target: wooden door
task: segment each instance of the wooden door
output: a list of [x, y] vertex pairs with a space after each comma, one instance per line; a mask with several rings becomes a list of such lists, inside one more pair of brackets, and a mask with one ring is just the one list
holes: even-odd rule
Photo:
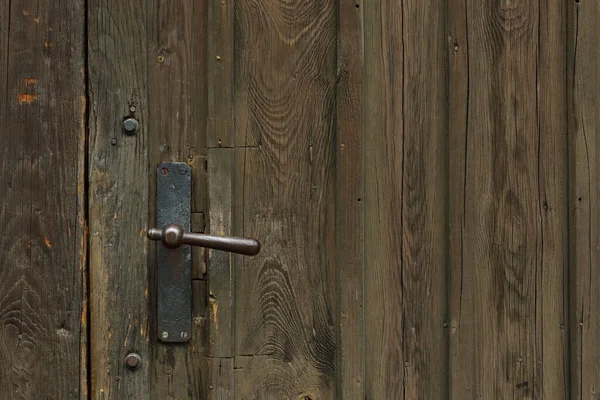
[[[599, 83], [598, 77], [600, 3], [592, 1], [347, 0], [6, 0], [0, 3], [0, 228], [0, 398], [185, 399], [543, 399], [597, 398], [600, 379], [600, 273], [600, 210]], [[156, 245], [145, 238], [156, 217], [156, 167], [163, 161], [185, 161], [193, 171], [192, 229], [199, 232], [257, 237], [263, 248], [256, 258], [194, 248], [192, 271], [193, 337], [187, 344], [163, 344], [156, 338]], [[142, 367], [132, 372], [124, 365], [128, 353], [140, 354]], [[141, 129], [133, 136], [122, 132], [125, 118], [136, 118]]]

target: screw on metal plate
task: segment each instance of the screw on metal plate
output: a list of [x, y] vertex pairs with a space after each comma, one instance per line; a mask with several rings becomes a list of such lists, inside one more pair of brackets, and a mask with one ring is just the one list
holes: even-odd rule
[[162, 332], [161, 336], [163, 339], [167, 339], [169, 336], [168, 332], [164, 331], [165, 332]]
[[188, 336], [188, 332], [184, 331], [182, 331], [181, 334], [181, 338], [186, 339]]
[[140, 368], [142, 363], [142, 359], [140, 355], [136, 353], [129, 353], [125, 358], [125, 362], [126, 368], [132, 371], [134, 371]]
[[138, 133], [139, 129], [139, 122], [134, 118], [128, 118], [123, 121], [123, 131], [128, 135], [134, 135]]

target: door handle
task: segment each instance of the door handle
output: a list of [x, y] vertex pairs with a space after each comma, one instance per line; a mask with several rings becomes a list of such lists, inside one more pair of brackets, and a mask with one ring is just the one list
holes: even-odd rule
[[170, 249], [175, 249], [183, 245], [197, 246], [251, 256], [257, 255], [260, 250], [260, 244], [258, 240], [251, 238], [220, 236], [197, 233], [185, 232], [184, 228], [178, 224], [171, 223], [167, 225], [162, 229], [154, 228], [149, 229], [147, 235], [149, 239], [156, 241], [161, 241], [164, 246]]
[[189, 341], [192, 335], [192, 252], [190, 246], [198, 246], [251, 256], [259, 253], [261, 246], [258, 239], [211, 235], [191, 232], [192, 202], [192, 169], [184, 162], [164, 162], [159, 165], [156, 172], [157, 186], [155, 227], [147, 230], [148, 240], [163, 242], [155, 248], [155, 257], [148, 258], [156, 265], [156, 318], [158, 339], [164, 343], [179, 343]]

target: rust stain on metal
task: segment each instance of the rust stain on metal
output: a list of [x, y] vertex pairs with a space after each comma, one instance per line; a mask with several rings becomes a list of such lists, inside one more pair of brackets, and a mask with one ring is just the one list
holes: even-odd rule
[[23, 10], [23, 15], [29, 15], [29, 11], [25, 10]]
[[31, 86], [37, 83], [38, 83], [38, 79], [34, 78], [26, 78], [25, 77], [24, 82], [26, 86]]
[[44, 46], [47, 48], [52, 48], [54, 44], [53, 43], [53, 42], [48, 40], [44, 40]]
[[45, 237], [45, 243], [48, 248], [52, 247], [53, 245], [51, 241], [50, 241], [48, 237]]
[[37, 15], [34, 19], [35, 22], [38, 23], [40, 22], [40, 17], [38, 16]]
[[26, 94], [20, 93], [19, 92], [18, 97], [19, 104], [30, 104], [38, 99], [38, 95], [36, 94]]

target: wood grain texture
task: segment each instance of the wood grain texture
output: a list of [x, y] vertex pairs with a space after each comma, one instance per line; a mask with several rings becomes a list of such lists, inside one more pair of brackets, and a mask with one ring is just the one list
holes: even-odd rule
[[207, 80], [207, 147], [233, 147], [235, 134], [233, 126], [233, 97], [234, 71], [234, 0], [207, 0], [208, 15], [207, 24]]
[[568, 225], [568, 147], [567, 80], [565, 59], [567, 52], [567, 7], [565, 2], [539, 0], [537, 87], [538, 155], [537, 163], [538, 172], [538, 204], [541, 219], [538, 223], [541, 235], [538, 253], [540, 267], [536, 270], [536, 327], [535, 332], [537, 385], [534, 394], [535, 398], [560, 399], [569, 398], [569, 341], [567, 329], [568, 321], [569, 280]]
[[368, 264], [365, 287], [366, 351], [367, 357], [366, 398], [390, 397], [395, 398], [444, 398], [447, 388], [447, 349], [444, 322], [446, 310], [445, 284], [446, 270], [446, 155], [447, 150], [444, 58], [445, 42], [442, 29], [445, 11], [441, 4], [425, 2], [381, 2], [376, 5], [365, 5], [365, 209], [365, 258]]
[[[339, 328], [337, 319], [335, 211], [336, 97], [336, 3], [329, 1], [312, 1], [276, 2], [259, 0], [252, 2], [237, 2], [235, 13], [235, 113], [236, 144], [245, 148], [236, 150], [234, 187], [235, 233], [261, 238], [262, 250], [258, 256], [243, 259], [235, 264], [235, 355], [250, 357], [246, 364], [235, 370], [235, 397], [242, 399], [299, 398], [322, 399], [335, 398], [338, 356], [336, 344]], [[251, 148], [246, 144], [256, 142], [259, 146]]]
[[449, 336], [449, 399], [462, 399], [477, 398], [472, 389], [472, 378], [475, 374], [475, 363], [463, 360], [475, 361], [476, 348], [472, 336], [475, 324], [473, 313], [474, 302], [473, 297], [474, 290], [471, 270], [467, 269], [464, 261], [465, 243], [465, 222], [468, 211], [465, 204], [467, 198], [466, 187], [466, 157], [468, 132], [469, 92], [469, 38], [467, 26], [467, 0], [449, 0], [448, 7], [448, 89], [448, 161], [449, 196], [448, 201], [448, 244], [449, 248], [448, 267], [448, 320], [447, 325]]
[[600, 363], [600, 351], [597, 345], [600, 334], [600, 274], [598, 268], [600, 257], [598, 246], [600, 238], [600, 230], [598, 226], [600, 191], [599, 177], [600, 165], [600, 120], [598, 109], [600, 102], [598, 71], [600, 60], [597, 20], [600, 16], [600, 5], [596, 2], [569, 2], [569, 49], [567, 61], [568, 75], [570, 160], [569, 183], [570, 248], [571, 274], [570, 319], [569, 324], [571, 339], [571, 398], [595, 398], [599, 395]]
[[[221, 251], [208, 250], [208, 289], [209, 293], [208, 302], [209, 333], [208, 338], [208, 356], [218, 358], [229, 358], [234, 356], [234, 301], [236, 293], [234, 291], [234, 275], [233, 254]], [[208, 182], [210, 207], [209, 216], [209, 233], [216, 235], [233, 236], [233, 230], [233, 193], [234, 149], [228, 148], [214, 148], [208, 150]], [[234, 366], [233, 363], [227, 365]], [[233, 371], [230, 375], [233, 377]]]
[[4, 233], [0, 237], [0, 371], [0, 398], [13, 399], [50, 398], [73, 399], [87, 397], [85, 346], [86, 342], [85, 269], [85, 204], [84, 159], [86, 108], [83, 34], [85, 25], [83, 4], [76, 1], [49, 2], [29, 0], [25, 1], [4, 1], [0, 6], [0, 159], [3, 173], [0, 177], [1, 196], [0, 221]]
[[208, 358], [209, 368], [209, 387], [207, 399], [214, 400], [228, 400], [233, 399], [234, 385], [234, 377], [233, 373], [234, 369], [234, 358]]
[[[149, 130], [147, 29], [148, 15], [138, 9], [135, 1], [92, 0], [88, 2], [88, 36], [90, 115], [89, 169], [90, 295], [91, 327], [91, 398], [121, 398], [147, 397], [150, 386], [151, 333], [148, 317], [148, 272], [147, 262], [148, 246], [145, 236], [148, 219], [149, 199]], [[128, 136], [122, 133], [122, 120], [130, 114], [139, 120], [141, 129], [137, 136]], [[143, 362], [141, 370], [132, 372], [125, 369], [124, 358], [131, 351], [141, 355]]]
[[[205, 130], [207, 73], [205, 44], [207, 39], [206, 26], [207, 10], [206, 3], [192, 0], [179, 0], [175, 1], [155, 0], [147, 5], [149, 14], [147, 34], [150, 52], [148, 56], [148, 90], [150, 114], [147, 134], [149, 139], [148, 148], [150, 155], [147, 178], [150, 183], [149, 208], [149, 224], [155, 224], [156, 196], [156, 167], [162, 161], [186, 161], [192, 170], [193, 189], [192, 210], [196, 213], [205, 212], [207, 187], [205, 168], [206, 142]], [[208, 373], [206, 337], [206, 294], [198, 291], [206, 291], [205, 282], [193, 280], [192, 285], [194, 304], [193, 321], [190, 341], [183, 345], [162, 344], [156, 340], [158, 334], [154, 332], [155, 298], [150, 296], [149, 317], [152, 322], [149, 339], [152, 351], [149, 394], [156, 399], [206, 398], [208, 387]], [[150, 289], [157, 284], [152, 273], [155, 265], [153, 258], [156, 254], [152, 245], [150, 255]], [[201, 252], [195, 251], [193, 255], [195, 264]]]
[[451, 398], [564, 398], [567, 388], [567, 336], [560, 328], [565, 321], [567, 244], [566, 197], [566, 146], [565, 69], [560, 63], [565, 53], [565, 11], [560, 3], [516, 1], [491, 3], [451, 1], [449, 54], [450, 68], [450, 194], [464, 198], [450, 200], [451, 290], [450, 294], [451, 346]]
[[[206, 36], [202, 28], [206, 15], [205, 4], [189, 1], [166, 2], [157, 0], [141, 9], [136, 2], [98, 1], [90, 1], [89, 38], [91, 115], [90, 160], [90, 202], [92, 326], [92, 396], [102, 398], [200, 398], [206, 397], [208, 372], [204, 343], [206, 321], [198, 303], [206, 300], [205, 293], [194, 293], [194, 328], [191, 341], [184, 345], [163, 345], [158, 342], [155, 324], [155, 244], [149, 245], [145, 237], [146, 228], [154, 225], [156, 208], [156, 166], [163, 161], [187, 161], [194, 174], [205, 165], [196, 165], [197, 159], [205, 155], [206, 85], [203, 46]], [[142, 369], [133, 372], [124, 369], [123, 362], [125, 355], [133, 350], [143, 357]], [[135, 137], [122, 134], [122, 119], [128, 116], [137, 118], [142, 129]], [[196, 192], [206, 192], [206, 180], [195, 179]], [[206, 285], [192, 282], [193, 290], [206, 290]], [[194, 212], [202, 212], [197, 205], [204, 201], [193, 201]]]
[[364, 295], [363, 291], [365, 270], [364, 245], [364, 157], [362, 114], [363, 47], [362, 11], [360, 2], [340, 1], [338, 7], [336, 114], [336, 156], [335, 205], [336, 219], [335, 223], [336, 249], [337, 318], [339, 329], [337, 340], [337, 382], [336, 394], [338, 398], [351, 399], [364, 399]]
[[402, 213], [400, 222], [402, 230], [402, 258], [401, 271], [403, 324], [404, 398], [444, 398], [447, 394], [447, 336], [443, 325], [446, 317], [446, 251], [447, 163], [447, 127], [445, 65], [446, 33], [442, 30], [445, 18], [445, 7], [439, 1], [406, 1], [402, 3], [403, 29], [403, 87], [402, 108], [395, 110], [403, 115]]
[[365, 338], [365, 399], [376, 399], [386, 393], [392, 398], [404, 398], [404, 361], [402, 259], [402, 184], [404, 119], [402, 110], [403, 104], [403, 16], [401, 4], [384, 1], [364, 5], [364, 111], [365, 215], [364, 252], [366, 272], [364, 276]]

